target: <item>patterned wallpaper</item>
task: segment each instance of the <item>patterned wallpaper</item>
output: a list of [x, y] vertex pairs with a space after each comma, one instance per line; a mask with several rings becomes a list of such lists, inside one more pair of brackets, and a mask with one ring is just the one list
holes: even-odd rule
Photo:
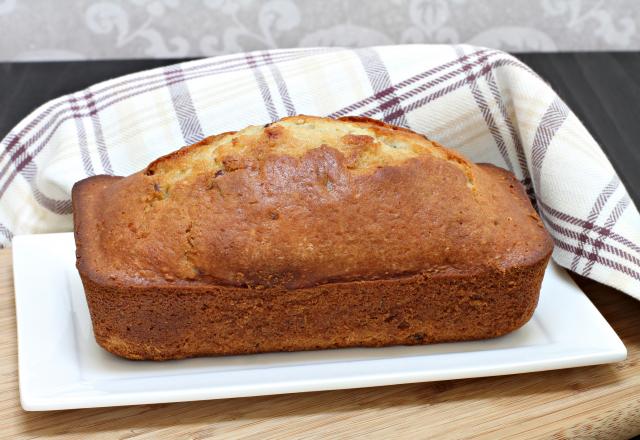
[[76, 59], [207, 56], [254, 49], [326, 45], [359, 46], [406, 43], [468, 43], [518, 51], [604, 50], [640, 50], [640, 1], [634, 0], [300, 0], [50, 0], [0, 0], [0, 60]]

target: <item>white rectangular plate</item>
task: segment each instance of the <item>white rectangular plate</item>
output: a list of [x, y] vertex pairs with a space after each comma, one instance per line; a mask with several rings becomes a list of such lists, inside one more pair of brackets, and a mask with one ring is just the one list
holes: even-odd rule
[[81, 282], [75, 267], [75, 245], [71, 233], [17, 236], [13, 241], [13, 260], [18, 336], [20, 397], [24, 410], [49, 410], [211, 399], [373, 386], [530, 372], [619, 361], [626, 357], [626, 349], [613, 330], [563, 269], [550, 263], [543, 284], [539, 304], [531, 321], [519, 330], [506, 336], [490, 340], [420, 346], [348, 349], [203, 358], [164, 362], [129, 361], [110, 354], [99, 347], [94, 340], [89, 314]]

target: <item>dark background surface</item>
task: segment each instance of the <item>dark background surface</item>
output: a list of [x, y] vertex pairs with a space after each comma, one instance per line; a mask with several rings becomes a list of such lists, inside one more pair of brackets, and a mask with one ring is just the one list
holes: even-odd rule
[[[588, 128], [607, 154], [629, 192], [637, 207], [640, 206], [640, 52], [608, 52], [584, 53], [523, 54], [516, 55], [547, 80]], [[35, 108], [53, 98], [82, 89], [97, 82], [134, 72], [184, 61], [184, 59], [129, 60], [25, 63], [0, 63], [0, 138], [4, 137], [12, 127]]]

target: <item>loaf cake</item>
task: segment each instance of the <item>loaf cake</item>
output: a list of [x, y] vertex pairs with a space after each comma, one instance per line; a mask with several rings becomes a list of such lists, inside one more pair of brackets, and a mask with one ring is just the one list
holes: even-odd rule
[[131, 359], [167, 360], [197, 356], [435, 343], [497, 337], [517, 329], [529, 320], [536, 306], [543, 276], [553, 244], [519, 182], [510, 172], [488, 164], [474, 164], [461, 155], [411, 131], [362, 117], [328, 118], [295, 115], [273, 123], [216, 135], [157, 159], [141, 171], [126, 177], [98, 175], [76, 183], [72, 192], [77, 265], [84, 287], [97, 342], [109, 352]]

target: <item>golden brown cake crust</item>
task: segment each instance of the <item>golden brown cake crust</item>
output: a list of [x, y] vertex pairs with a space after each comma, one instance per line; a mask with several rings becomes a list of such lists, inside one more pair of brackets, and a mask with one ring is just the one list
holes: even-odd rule
[[298, 350], [334, 347], [424, 343], [498, 336], [525, 324], [535, 307], [542, 278], [553, 244], [518, 181], [511, 173], [491, 165], [477, 165], [411, 131], [364, 118], [331, 119], [297, 115], [265, 126], [214, 136], [156, 160], [144, 170], [128, 177], [95, 176], [75, 184], [72, 195], [79, 271], [84, 282], [97, 341], [111, 352], [134, 359], [168, 359], [203, 355]]

